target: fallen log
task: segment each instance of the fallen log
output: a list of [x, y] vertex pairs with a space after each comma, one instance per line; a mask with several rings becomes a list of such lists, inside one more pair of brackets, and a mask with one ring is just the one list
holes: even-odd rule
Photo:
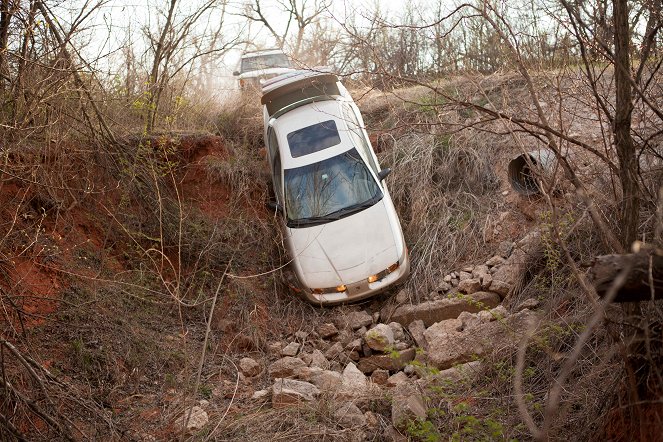
[[663, 299], [663, 257], [655, 250], [643, 250], [637, 253], [627, 254], [604, 255], [596, 257], [588, 275], [599, 296], [603, 298], [610, 291], [615, 279], [623, 271], [627, 271], [626, 281], [618, 290], [613, 302], [633, 302], [657, 299]]

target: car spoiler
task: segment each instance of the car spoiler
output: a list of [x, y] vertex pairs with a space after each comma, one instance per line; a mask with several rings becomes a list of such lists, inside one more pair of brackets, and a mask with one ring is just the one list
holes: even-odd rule
[[329, 72], [303, 71], [292, 72], [285, 74], [270, 80], [263, 86], [263, 95], [261, 99], [261, 104], [265, 105], [270, 116], [273, 115], [281, 109], [300, 101], [316, 97], [331, 96], [340, 96], [341, 94], [337, 83], [338, 79], [336, 75]]

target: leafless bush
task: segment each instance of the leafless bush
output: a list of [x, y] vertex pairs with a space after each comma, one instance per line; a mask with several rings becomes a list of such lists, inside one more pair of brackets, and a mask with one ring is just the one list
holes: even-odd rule
[[469, 138], [458, 141], [455, 137], [409, 134], [395, 140], [392, 149], [382, 155], [382, 162], [395, 170], [388, 184], [390, 192], [401, 217], [405, 235], [412, 258], [412, 273], [408, 285], [416, 296], [426, 295], [438, 281], [439, 275], [473, 259], [479, 259], [485, 252], [481, 233], [487, 214], [495, 210], [495, 201], [488, 194], [495, 189], [496, 179], [491, 164], [490, 153], [483, 148], [478, 140], [473, 141]]

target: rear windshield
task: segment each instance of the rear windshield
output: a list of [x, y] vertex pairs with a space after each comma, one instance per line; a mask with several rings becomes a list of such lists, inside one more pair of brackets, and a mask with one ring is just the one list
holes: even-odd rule
[[293, 158], [299, 157], [323, 150], [338, 144], [341, 142], [335, 121], [329, 120], [306, 127], [292, 132], [287, 135], [287, 139], [291, 154]]

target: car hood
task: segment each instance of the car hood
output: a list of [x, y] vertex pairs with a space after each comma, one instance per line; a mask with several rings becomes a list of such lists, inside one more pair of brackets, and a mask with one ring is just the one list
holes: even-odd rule
[[396, 214], [391, 204], [386, 205], [385, 198], [369, 208], [345, 218], [321, 225], [303, 228], [290, 228], [288, 241], [300, 282], [311, 288], [326, 288], [360, 281], [387, 268], [398, 261], [403, 252], [403, 240]]

